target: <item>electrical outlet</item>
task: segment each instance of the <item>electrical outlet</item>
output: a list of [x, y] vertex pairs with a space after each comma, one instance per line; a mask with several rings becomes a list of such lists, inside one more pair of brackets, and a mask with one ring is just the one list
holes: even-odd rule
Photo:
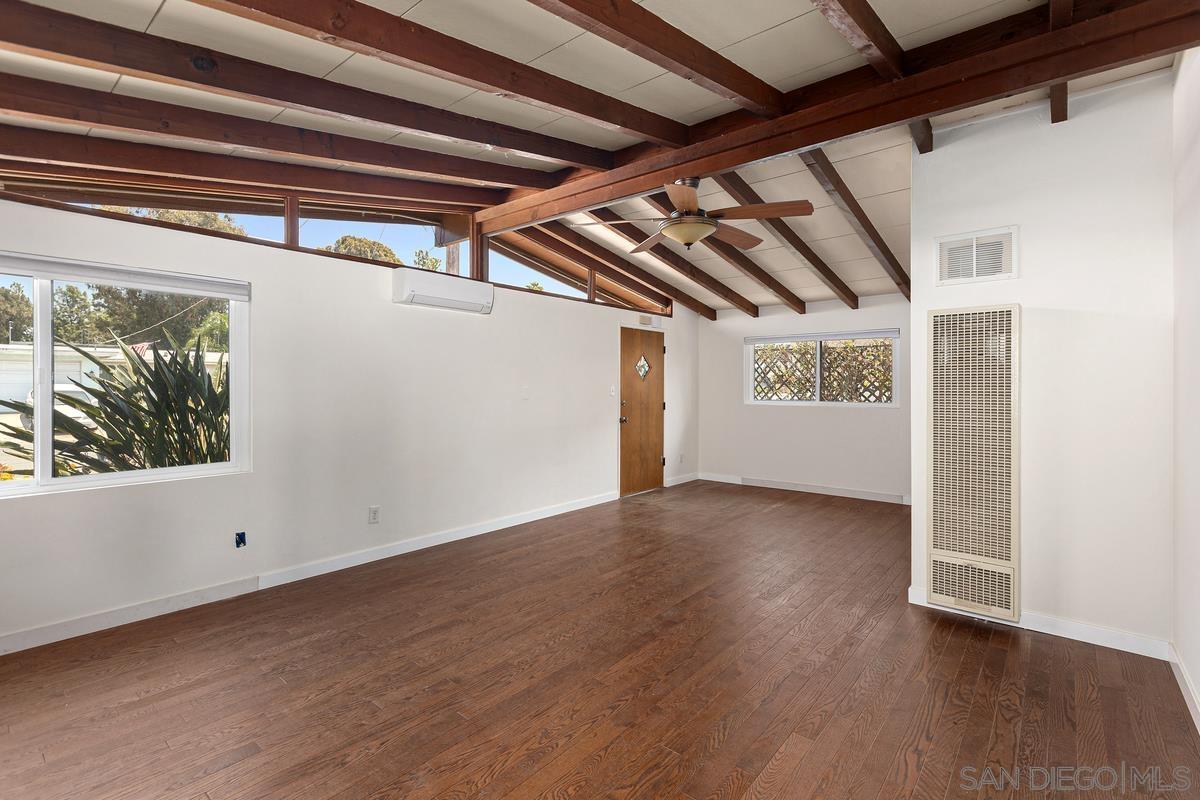
[[684, 454], [680, 453], [678, 457], [678, 462], [681, 466], [684, 462]]
[[234, 542], [235, 540], [235, 548], [241, 548], [245, 546], [247, 542], [246, 538], [246, 534], [243, 530], [243, 532], [236, 532]]
[[368, 517], [367, 522], [372, 525], [380, 523], [380, 519], [381, 507], [377, 505], [368, 507]]

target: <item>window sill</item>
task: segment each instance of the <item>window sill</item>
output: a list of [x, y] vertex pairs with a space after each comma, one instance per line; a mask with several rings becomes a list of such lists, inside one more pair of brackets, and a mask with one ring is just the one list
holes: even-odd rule
[[229, 463], [221, 463], [120, 473], [79, 476], [55, 479], [42, 483], [18, 480], [0, 482], [0, 501], [6, 499], [95, 489], [125, 487], [193, 479], [224, 476], [250, 473], [251, 467]]

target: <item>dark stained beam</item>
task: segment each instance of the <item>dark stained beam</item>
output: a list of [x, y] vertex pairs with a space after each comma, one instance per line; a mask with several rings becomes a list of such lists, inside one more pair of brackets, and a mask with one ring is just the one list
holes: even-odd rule
[[[1051, 124], [1068, 120], [1068, 88], [1066, 82], [1054, 83], [1049, 87]], [[1055, 30], [1066, 27], [1072, 24], [1074, 13], [1074, 0], [1049, 0], [1050, 29]]]
[[686, 125], [571, 82], [355, 0], [193, 0], [199, 4], [391, 63], [484, 91], [517, 99], [665, 145], [684, 145], [689, 139]]
[[291, 245], [300, 245], [300, 202], [297, 195], [289, 195], [284, 197], [284, 243]]
[[951, 37], [968, 55], [958, 57], [936, 46], [919, 54], [930, 66], [891, 82], [858, 71], [798, 96], [796, 110], [780, 117], [746, 124], [721, 120], [722, 130], [689, 146], [670, 151], [656, 151], [603, 173], [585, 177], [481, 211], [478, 216], [489, 232], [513, 228], [639, 196], [684, 176], [708, 177], [762, 159], [810, 148], [850, 135], [923, 118], [1178, 51], [1200, 44], [1200, 0], [1146, 0], [1111, 11], [1101, 11], [1060, 31], [1029, 33], [1028, 24], [1040, 18], [1021, 13], [1018, 27], [1008, 22], [985, 26], [981, 33]]
[[781, 114], [784, 104], [783, 93], [723, 56], [674, 27], [632, 0], [530, 0], [536, 5], [608, 41], [745, 108], [755, 114], [768, 117]]
[[502, 199], [501, 193], [494, 189], [423, 181], [267, 161], [21, 127], [0, 125], [0, 168], [30, 173], [143, 182], [149, 180], [170, 186], [195, 186], [195, 181], [210, 181], [214, 189], [223, 185], [262, 190], [293, 190], [348, 202], [364, 200], [440, 204], [452, 204], [460, 208], [475, 208], [493, 205]]
[[[823, 259], [784, 220], [775, 218], [760, 220], [776, 240], [802, 257], [822, 281], [834, 294], [851, 308], [858, 309], [859, 301], [858, 297]], [[764, 203], [763, 198], [735, 171], [713, 177], [715, 182], [740, 205]]]
[[919, 153], [924, 154], [931, 152], [934, 146], [934, 138], [932, 126], [929, 118], [915, 121], [909, 123], [910, 134]]
[[[747, 276], [774, 294], [780, 301], [793, 310], [802, 314], [806, 312], [805, 302], [796, 295], [776, 278], [754, 262], [751, 258], [738, 248], [709, 236], [701, 241], [701, 244]], [[656, 210], [666, 216], [674, 208], [664, 191], [643, 198]]]
[[904, 73], [903, 59], [904, 55], [901, 47], [871, 6], [869, 0], [813, 0], [814, 6], [850, 45], [861, 54], [880, 75], [891, 80], [902, 77]]
[[559, 180], [551, 173], [332, 134], [23, 77], [7, 75], [0, 85], [0, 111], [27, 119], [84, 125], [115, 132], [132, 132], [147, 135], [165, 144], [185, 142], [242, 147], [255, 152], [277, 156], [297, 157], [314, 164], [336, 167], [346, 164], [393, 171], [423, 178], [451, 179], [476, 185], [544, 187], [554, 186]]
[[668, 308], [672, 302], [669, 297], [637, 281], [623, 272], [616, 269], [607, 263], [565, 243], [548, 232], [538, 227], [519, 229], [514, 233], [542, 247], [574, 262], [586, 269], [590, 270], [616, 284], [636, 293], [640, 296], [663, 308]]
[[468, 231], [469, 253], [469, 276], [474, 279], [485, 281], [490, 280], [489, 249], [490, 239], [482, 233], [481, 227], [473, 218]]
[[712, 320], [716, 320], [716, 311], [675, 286], [622, 257], [560, 222], [552, 221], [538, 226], [563, 243], [578, 250], [668, 297], [674, 301], [698, 314]]
[[204, 90], [235, 98], [289, 107], [332, 118], [387, 124], [430, 139], [458, 143], [481, 144], [499, 152], [516, 153], [559, 164], [602, 170], [611, 167], [610, 152], [503, 124], [483, 120], [179, 42], [37, 6], [18, 0], [0, 0], [0, 48], [65, 63], [110, 71], [160, 83]]
[[[757, 317], [759, 312], [757, 305], [697, 267], [665, 245], [658, 244], [646, 251], [668, 267], [728, 302], [753, 317]], [[614, 225], [609, 228], [634, 246], [639, 245], [650, 236], [633, 225]], [[592, 219], [599, 222], [611, 222], [623, 220], [621, 216], [607, 208], [599, 208], [587, 212]]]
[[836, 169], [821, 147], [799, 154], [802, 160], [834, 202], [843, 212], [847, 220], [875, 258], [896, 284], [898, 289], [906, 298], [910, 298], [910, 278], [905, 270], [873, 224]]
[[[899, 79], [905, 75], [904, 51], [871, 6], [869, 0], [813, 0], [817, 9], [843, 37], [853, 47], [864, 57], [880, 76], [888, 80]], [[909, 123], [910, 131], [919, 153], [929, 153], [933, 147], [933, 137], [931, 124], [927, 118]]]

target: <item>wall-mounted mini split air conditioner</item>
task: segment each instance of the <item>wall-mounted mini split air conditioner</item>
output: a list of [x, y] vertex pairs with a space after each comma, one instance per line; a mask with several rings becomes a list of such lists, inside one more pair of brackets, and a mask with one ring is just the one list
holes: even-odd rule
[[414, 268], [396, 268], [393, 273], [393, 302], [397, 303], [483, 314], [490, 314], [494, 298], [494, 286], [490, 283]]

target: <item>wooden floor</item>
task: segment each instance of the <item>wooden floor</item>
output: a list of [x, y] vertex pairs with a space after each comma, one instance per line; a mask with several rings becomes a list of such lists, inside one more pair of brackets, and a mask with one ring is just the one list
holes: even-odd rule
[[907, 605], [909, 513], [901, 506], [756, 488], [696, 482], [10, 656], [0, 659], [0, 796], [6, 800], [131, 798], [227, 800], [234, 798], [692, 798], [927, 798], [983, 796], [961, 789], [962, 768], [1120, 764], [1189, 768], [1200, 784], [1200, 746], [1167, 663]]

